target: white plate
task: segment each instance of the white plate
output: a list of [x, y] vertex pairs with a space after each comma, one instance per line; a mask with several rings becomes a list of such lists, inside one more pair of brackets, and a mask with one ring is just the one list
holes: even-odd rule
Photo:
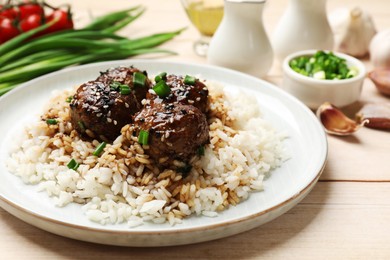
[[[81, 240], [99, 243], [128, 246], [160, 246], [186, 244], [217, 239], [246, 231], [263, 224], [285, 213], [305, 197], [316, 183], [325, 165], [327, 154], [327, 141], [322, 127], [311, 111], [298, 100], [269, 83], [235, 71], [210, 66], [145, 60], [125, 60], [93, 64], [66, 69], [28, 82], [0, 98], [0, 206], [10, 213], [26, 222], [45, 230], [60, 235]], [[25, 185], [19, 178], [8, 172], [4, 165], [13, 132], [22, 127], [29, 118], [37, 116], [53, 91], [69, 88], [97, 77], [100, 71], [118, 65], [132, 65], [145, 70], [151, 75], [164, 71], [170, 73], [199, 75], [204, 79], [221, 82], [229, 91], [245, 91], [258, 98], [261, 112], [279, 131], [286, 130], [290, 136], [285, 142], [292, 158], [272, 173], [271, 177], [264, 182], [265, 190], [262, 192], [252, 193], [249, 199], [221, 213], [215, 218], [203, 217], [191, 217], [174, 226], [167, 224], [146, 224], [132, 229], [124, 225], [101, 225], [88, 221], [77, 204], [72, 204], [59, 209], [44, 192], [38, 193], [35, 185]]]

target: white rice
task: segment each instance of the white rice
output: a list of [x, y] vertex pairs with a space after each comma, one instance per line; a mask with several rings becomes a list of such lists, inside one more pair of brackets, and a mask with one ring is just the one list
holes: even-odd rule
[[[83, 203], [82, 209], [89, 220], [103, 224], [127, 223], [129, 227], [136, 227], [146, 222], [159, 224], [167, 222], [172, 225], [181, 223], [184, 218], [193, 215], [216, 217], [220, 211], [247, 199], [252, 192], [263, 191], [263, 180], [288, 157], [283, 144], [286, 134], [278, 132], [261, 116], [256, 99], [246, 94], [230, 95], [224, 93], [223, 88], [215, 84], [207, 83], [212, 98], [211, 107], [214, 116], [210, 121], [210, 144], [206, 146], [205, 155], [193, 162], [193, 167], [187, 178], [171, 170], [160, 172], [151, 166], [143, 147], [127, 139], [126, 127], [112, 145], [108, 144], [100, 158], [92, 155], [99, 141], [88, 142], [80, 140], [75, 134], [69, 121], [68, 106], [64, 98], [70, 95], [71, 91], [66, 91], [56, 96], [44, 111], [43, 115], [53, 115], [60, 120], [57, 126], [49, 126], [42, 119], [26, 127], [23, 140], [15, 151], [10, 151], [9, 158], [6, 163], [9, 171], [20, 177], [27, 184], [39, 185], [39, 190], [44, 191], [50, 196], [58, 207], [63, 207], [71, 203]], [[68, 169], [67, 164], [72, 158], [81, 163], [77, 170]]]

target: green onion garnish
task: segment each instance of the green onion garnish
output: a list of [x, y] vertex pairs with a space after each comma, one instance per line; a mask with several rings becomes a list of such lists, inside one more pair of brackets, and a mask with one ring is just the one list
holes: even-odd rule
[[192, 167], [191, 165], [187, 164], [186, 165], [177, 169], [178, 171], [179, 172], [183, 174], [187, 174], [191, 171]]
[[80, 164], [78, 163], [73, 159], [71, 159], [71, 160], [67, 165], [68, 168], [70, 169], [77, 170], [77, 168], [78, 168]]
[[184, 83], [188, 85], [195, 85], [196, 79], [196, 78], [192, 76], [186, 75], [184, 79]]
[[205, 147], [204, 146], [200, 146], [197, 151], [197, 153], [199, 156], [203, 156], [205, 153]]
[[106, 144], [107, 143], [103, 142], [101, 143], [100, 143], [98, 147], [97, 147], [93, 153], [93, 155], [98, 156], [101, 154], [106, 145]]
[[78, 121], [77, 123], [81, 131], [84, 132], [85, 131], [85, 127], [83, 122], [82, 121]]
[[167, 73], [166, 72], [163, 72], [159, 73], [159, 74], [155, 76], [155, 81], [156, 83], [162, 80], [166, 80]]
[[153, 89], [157, 95], [161, 98], [163, 98], [169, 95], [171, 91], [170, 87], [167, 85], [165, 81], [161, 80], [153, 87]]
[[347, 64], [345, 59], [337, 56], [331, 52], [317, 51], [314, 55], [310, 56], [303, 56], [292, 59], [289, 63], [290, 67], [295, 71], [305, 76], [311, 77], [316, 79], [327, 80], [334, 80], [345, 79], [350, 78], [356, 76], [356, 70], [353, 68], [349, 68]]
[[116, 91], [118, 91], [120, 88], [121, 84], [122, 83], [118, 82], [115, 81], [110, 84], [110, 89]]
[[138, 138], [138, 142], [143, 145], [147, 145], [148, 143], [149, 136], [149, 132], [145, 130], [140, 130], [140, 132]]
[[146, 80], [146, 76], [143, 73], [137, 72], [136, 71], [133, 75], [133, 83], [135, 87], [144, 87], [145, 85]]
[[69, 103], [73, 100], [73, 96], [68, 96], [70, 97], [67, 97], [65, 101], [68, 103]]
[[59, 122], [55, 119], [47, 119], [46, 122], [48, 125], [55, 125]]
[[131, 92], [131, 90], [129, 86], [127, 85], [122, 85], [124, 84], [120, 85], [120, 93], [123, 95], [129, 95]]

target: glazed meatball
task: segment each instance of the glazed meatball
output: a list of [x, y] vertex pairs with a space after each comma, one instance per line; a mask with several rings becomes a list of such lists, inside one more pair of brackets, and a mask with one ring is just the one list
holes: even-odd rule
[[[115, 82], [122, 84], [128, 85], [133, 91], [139, 103], [146, 97], [146, 95], [152, 84], [147, 76], [146, 71], [142, 71], [132, 66], [128, 67], [121, 66], [121, 67], [112, 68], [100, 73], [102, 74], [95, 80], [103, 82], [107, 85], [109, 85]], [[139, 86], [134, 83], [134, 73], [139, 73], [145, 76], [145, 81], [144, 86]]]
[[128, 93], [122, 94], [120, 89], [111, 87], [104, 82], [96, 81], [90, 81], [83, 84], [76, 91], [70, 104], [70, 115], [73, 126], [80, 135], [84, 138], [94, 138], [105, 141], [113, 141], [120, 133], [122, 127], [132, 121], [132, 116], [137, 112], [141, 110], [142, 106], [133, 91], [129, 89]]
[[153, 103], [174, 103], [176, 102], [182, 104], [192, 105], [198, 108], [201, 112], [206, 113], [208, 109], [208, 91], [207, 86], [197, 79], [195, 81], [193, 85], [184, 83], [184, 77], [175, 75], [168, 75], [165, 80], [166, 84], [170, 87], [171, 93], [166, 97], [161, 99], [155, 94], [147, 93], [147, 99], [151, 99]]
[[142, 130], [150, 132], [148, 141], [149, 149], [145, 151], [157, 163], [165, 165], [170, 164], [175, 161], [178, 161], [187, 163], [197, 153], [199, 148], [208, 143], [209, 137], [209, 130], [206, 116], [197, 108], [191, 105], [175, 104], [155, 104], [152, 106], [147, 106], [136, 115], [134, 121], [135, 126], [138, 128], [138, 132]]

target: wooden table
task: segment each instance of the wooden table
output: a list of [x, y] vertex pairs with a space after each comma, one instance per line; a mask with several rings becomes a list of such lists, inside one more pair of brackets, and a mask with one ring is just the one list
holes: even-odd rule
[[[240, 258], [301, 259], [390, 259], [390, 132], [364, 128], [352, 136], [343, 138], [328, 136], [329, 146], [328, 162], [320, 180], [311, 193], [300, 203], [287, 213], [271, 222], [253, 230], [232, 237], [199, 244], [164, 248], [125, 248], [100, 245], [77, 241], [51, 234], [24, 223], [0, 208], [0, 259], [93, 259], [108, 258], [112, 259], [125, 258], [129, 259], [160, 258], [180, 259], [187, 258], [219, 258], [223, 259]], [[183, 26], [189, 26], [184, 33], [163, 47], [179, 52], [177, 56], [161, 57], [152, 56], [147, 58], [159, 58], [171, 61], [181, 61], [197, 63], [207, 63], [206, 59], [195, 55], [192, 50], [192, 42], [198, 37], [198, 33], [189, 22], [178, 0], [135, 0], [95, 1], [89, 0], [77, 1], [68, 1], [72, 4], [77, 24], [81, 24], [88, 19], [89, 14], [97, 15], [110, 11], [122, 9], [140, 3], [148, 7], [143, 17], [123, 31], [123, 35], [136, 36], [176, 29]], [[372, 14], [378, 30], [390, 28], [390, 1], [374, 0], [329, 0], [327, 4], [328, 12], [338, 8], [359, 6]], [[273, 0], [268, 2], [264, 14], [264, 23], [270, 35], [274, 27], [286, 7], [287, 0]], [[380, 95], [369, 80], [365, 80], [362, 97], [358, 103], [345, 108], [346, 113], [352, 115], [366, 102], [389, 102], [388, 98]], [[266, 79], [276, 85], [281, 85], [281, 74], [280, 65], [276, 62]], [[65, 2], [60, 0], [50, 0], [53, 5]], [[367, 69], [371, 69], [371, 64], [366, 60]]]

